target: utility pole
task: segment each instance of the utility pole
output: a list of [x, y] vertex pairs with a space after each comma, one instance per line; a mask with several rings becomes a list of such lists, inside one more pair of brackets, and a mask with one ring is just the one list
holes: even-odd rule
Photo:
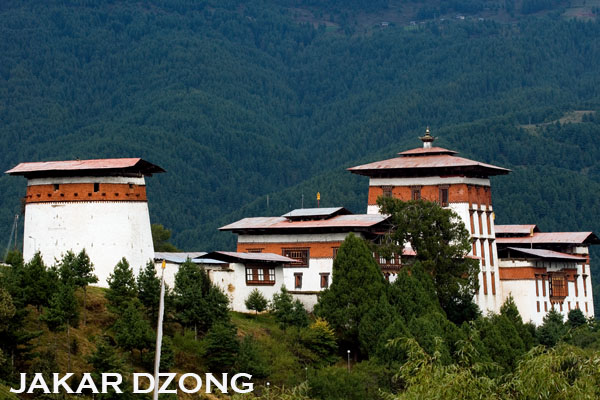
[[154, 385], [153, 400], [158, 400], [159, 380], [159, 376], [160, 360], [162, 343], [163, 329], [164, 305], [164, 292], [165, 288], [164, 279], [164, 272], [166, 264], [166, 260], [162, 261], [161, 285], [158, 320], [157, 325], [156, 347], [155, 351], [154, 374]]

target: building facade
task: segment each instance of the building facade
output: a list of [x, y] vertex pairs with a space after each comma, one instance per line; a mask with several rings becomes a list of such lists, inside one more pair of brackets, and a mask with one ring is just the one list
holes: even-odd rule
[[147, 262], [152, 261], [154, 254], [146, 192], [145, 177], [165, 170], [139, 158], [85, 160], [21, 163], [5, 173], [27, 177], [27, 189], [24, 198], [24, 227], [23, 256], [26, 261], [30, 260], [36, 252], [40, 252], [45, 263], [51, 266], [68, 251], [78, 252], [85, 248], [93, 264], [101, 286], [107, 286], [107, 278], [119, 260], [123, 257], [127, 259], [136, 274]]

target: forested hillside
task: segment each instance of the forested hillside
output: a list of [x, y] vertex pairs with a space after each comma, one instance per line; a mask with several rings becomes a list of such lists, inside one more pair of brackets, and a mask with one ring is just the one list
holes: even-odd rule
[[[151, 219], [173, 230], [174, 244], [186, 250], [232, 249], [235, 237], [217, 232], [216, 227], [246, 215], [277, 215], [302, 205], [314, 207], [316, 191], [320, 191], [323, 205], [343, 205], [357, 212], [365, 211], [367, 180], [345, 172], [346, 167], [381, 158], [420, 144], [416, 139], [429, 124], [442, 145], [461, 151], [461, 155], [511, 168], [513, 174], [493, 180], [497, 223], [538, 222], [543, 230], [593, 230], [599, 233], [600, 145], [600, 117], [593, 113], [600, 108], [600, 24], [595, 21], [596, 5], [589, 1], [586, 21], [571, 18], [565, 2], [382, 1], [378, 2], [270, 1], [189, 1], [179, 0], [124, 1], [8, 1], [0, 4], [0, 128], [3, 147], [0, 164], [6, 170], [19, 162], [62, 159], [140, 156], [165, 168], [168, 172], [148, 179]], [[0, 178], [0, 239], [7, 241], [14, 214], [19, 213], [25, 180], [7, 176]], [[561, 117], [578, 110], [591, 111], [572, 123], [559, 123]], [[382, 16], [393, 23], [372, 23]]]

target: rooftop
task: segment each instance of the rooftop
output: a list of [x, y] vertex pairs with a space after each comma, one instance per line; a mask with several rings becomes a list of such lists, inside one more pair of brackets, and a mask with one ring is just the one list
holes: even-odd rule
[[497, 237], [495, 241], [499, 244], [600, 244], [600, 239], [592, 232], [535, 232], [533, 236], [513, 237]]
[[[584, 257], [574, 255], [555, 251], [543, 249], [531, 249], [511, 247], [508, 247], [504, 250], [509, 250], [508, 254], [509, 253], [516, 252], [526, 256], [527, 257], [541, 258], [547, 260], [555, 260], [581, 262], [587, 259]], [[504, 258], [502, 257], [499, 256], [499, 258]]]
[[533, 229], [534, 234], [535, 232], [539, 232], [539, 228], [534, 224], [523, 224], [519, 225], [495, 225], [494, 229], [497, 235], [530, 235]]
[[238, 231], [249, 230], [274, 230], [295, 229], [318, 228], [346, 228], [371, 227], [385, 221], [387, 217], [377, 214], [352, 214], [348, 215], [338, 215], [327, 219], [305, 220], [291, 220], [284, 217], [257, 217], [245, 218], [220, 228], [220, 230]]
[[198, 258], [201, 259], [206, 258], [226, 262], [241, 262], [270, 263], [281, 263], [286, 264], [296, 262], [296, 260], [280, 255], [272, 253], [251, 253], [237, 252], [215, 251], [214, 252], [208, 253]]
[[352, 213], [343, 207], [334, 207], [330, 208], [306, 208], [296, 209], [289, 212], [281, 216], [290, 220], [315, 219], [320, 219], [333, 217], [334, 215], [350, 214]]
[[150, 176], [154, 173], [166, 172], [162, 168], [140, 158], [118, 158], [114, 159], [101, 159], [60, 161], [32, 162], [21, 163], [4, 173], [14, 175], [20, 175], [30, 178], [54, 176], [71, 176], [94, 175], [124, 175], [139, 174]]

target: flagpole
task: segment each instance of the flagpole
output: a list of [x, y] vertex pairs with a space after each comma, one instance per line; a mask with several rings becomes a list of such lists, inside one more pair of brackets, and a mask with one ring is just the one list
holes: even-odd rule
[[159, 376], [158, 378], [159, 371], [160, 361], [162, 342], [162, 337], [164, 309], [164, 292], [165, 288], [164, 281], [164, 271], [167, 262], [163, 259], [161, 269], [162, 269], [161, 278], [161, 287], [159, 305], [159, 309], [157, 327], [155, 356], [154, 369], [154, 385], [153, 400], [158, 400]]

